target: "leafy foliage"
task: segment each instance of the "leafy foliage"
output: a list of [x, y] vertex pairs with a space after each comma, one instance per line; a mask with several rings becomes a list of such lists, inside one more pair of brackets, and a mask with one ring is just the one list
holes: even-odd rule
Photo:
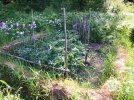
[[[34, 61], [37, 63], [40, 63], [59, 67], [63, 67], [64, 65], [64, 33], [60, 31], [58, 31], [50, 35], [49, 35], [45, 38], [41, 40], [37, 40], [36, 43], [36, 47], [33, 47], [33, 43], [34, 42], [30, 41], [27, 43], [25, 43], [15, 49], [14, 52], [21, 57]], [[76, 68], [82, 66], [83, 66], [83, 64], [81, 60], [81, 55], [83, 51], [83, 44], [82, 46], [81, 42], [77, 41], [78, 37], [78, 36], [71, 33], [68, 33], [69, 37], [68, 35], [68, 59], [69, 65], [67, 65], [71, 68], [74, 67]]]

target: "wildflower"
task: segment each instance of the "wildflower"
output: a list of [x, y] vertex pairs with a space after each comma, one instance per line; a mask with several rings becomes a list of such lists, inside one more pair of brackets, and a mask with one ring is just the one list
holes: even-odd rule
[[16, 24], [17, 28], [19, 25], [18, 21]]
[[11, 23], [12, 23], [11, 19], [10, 22]]
[[51, 23], [51, 19], [48, 23], [50, 24]]
[[134, 80], [129, 80], [128, 82], [129, 84], [133, 84], [134, 82]]
[[23, 35], [24, 34], [24, 30], [23, 32], [20, 32], [20, 35]]
[[130, 93], [130, 87], [126, 87], [125, 91], [126, 93]]
[[34, 20], [31, 25], [31, 29], [33, 29], [37, 27], [36, 24], [36, 22]]
[[7, 26], [5, 22], [1, 22], [1, 29], [6, 29]]
[[38, 62], [41, 67], [41, 61], [39, 60]]
[[25, 24], [23, 24], [23, 28], [25, 28]]
[[11, 24], [11, 28], [13, 28], [13, 24]]
[[31, 27], [31, 24], [27, 25], [30, 27]]
[[7, 35], [10, 33], [6, 32], [4, 33]]
[[6, 29], [9, 30], [11, 30], [11, 28]]
[[21, 32], [18, 31], [15, 33], [19, 34]]

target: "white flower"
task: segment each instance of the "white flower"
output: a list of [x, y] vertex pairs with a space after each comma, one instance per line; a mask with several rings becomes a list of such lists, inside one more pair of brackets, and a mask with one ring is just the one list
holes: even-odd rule
[[31, 27], [31, 24], [27, 25], [30, 27]]
[[23, 24], [23, 28], [25, 28], [25, 24]]
[[38, 62], [41, 67], [41, 61], [39, 60]]
[[11, 23], [12, 23], [11, 19], [10, 22]]
[[24, 30], [23, 32], [20, 32], [20, 35], [23, 35], [24, 34]]
[[134, 84], [134, 80], [129, 80], [128, 83], [130, 84]]
[[126, 87], [125, 91], [126, 93], [130, 93], [130, 87]]
[[17, 28], [19, 25], [18, 21], [16, 24]]
[[9, 33], [8, 32], [4, 33], [8, 35]]
[[13, 28], [13, 24], [11, 24], [11, 28]]
[[11, 28], [6, 29], [9, 30], [11, 30]]
[[21, 32], [18, 31], [15, 33], [19, 34]]

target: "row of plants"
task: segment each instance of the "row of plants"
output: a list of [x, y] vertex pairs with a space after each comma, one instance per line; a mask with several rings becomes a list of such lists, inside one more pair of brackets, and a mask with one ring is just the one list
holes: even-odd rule
[[[32, 23], [32, 14], [20, 14], [18, 11], [19, 16], [12, 18], [10, 18], [5, 21], [1, 21], [1, 31], [0, 33], [5, 35], [5, 34], [13, 40], [17, 38], [25, 38], [22, 36], [27, 36], [32, 34], [33, 29], [32, 28], [33, 24], [35, 24], [34, 27], [36, 32], [45, 32], [49, 33], [49, 32], [54, 30], [59, 31], [63, 31], [63, 16], [61, 13], [59, 14], [54, 13], [53, 11], [46, 15], [47, 11], [42, 13], [35, 12], [33, 18], [34, 21]], [[72, 31], [71, 26], [72, 28], [71, 24], [72, 18], [78, 19], [82, 19], [82, 17], [86, 16], [88, 22], [86, 23], [89, 23], [90, 30], [89, 30], [90, 32], [85, 34], [89, 34], [91, 42], [99, 42], [111, 40], [116, 37], [116, 31], [115, 27], [119, 25], [120, 20], [122, 20], [122, 17], [119, 15], [112, 15], [107, 13], [103, 13], [91, 11], [90, 13], [88, 12], [82, 13], [84, 12], [71, 12], [67, 13], [67, 27], [69, 31]]]
[[[51, 33], [51, 36], [49, 32], [48, 36], [47, 34], [45, 38], [35, 41], [35, 47], [33, 41], [29, 41], [24, 43], [17, 47], [13, 50], [14, 54], [31, 61], [33, 61], [40, 64], [44, 64], [57, 67], [61, 67], [61, 69], [64, 65], [64, 32], [60, 31], [53, 31], [56, 33]], [[68, 63], [69, 69], [73, 69], [73, 71], [80, 68], [80, 67], [84, 67], [84, 65], [82, 59], [82, 55], [84, 52], [84, 48], [83, 44], [79, 41], [78, 40], [79, 36], [73, 34], [74, 33], [70, 33], [72, 32], [68, 33]]]

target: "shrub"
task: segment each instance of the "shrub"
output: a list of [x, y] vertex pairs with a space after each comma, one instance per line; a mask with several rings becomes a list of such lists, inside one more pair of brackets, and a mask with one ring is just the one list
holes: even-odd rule
[[109, 12], [113, 12], [117, 13], [122, 12], [133, 12], [134, 10], [133, 11], [134, 7], [133, 3], [127, 2], [129, 3], [125, 3], [124, 0], [106, 0], [106, 2], [104, 4], [105, 10]]

